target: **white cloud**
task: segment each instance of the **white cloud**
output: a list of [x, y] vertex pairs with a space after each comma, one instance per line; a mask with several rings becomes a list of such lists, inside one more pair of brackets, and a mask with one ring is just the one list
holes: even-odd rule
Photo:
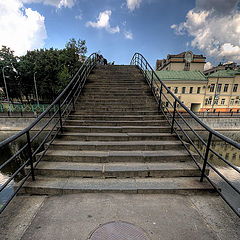
[[45, 27], [45, 18], [36, 11], [34, 11], [30, 8], [25, 8], [20, 0], [8, 0], [6, 1], [0, 1], [0, 46], [5, 45], [9, 47], [14, 50], [16, 55], [21, 55], [25, 54], [27, 50], [31, 50], [37, 48], [44, 47], [44, 40], [46, 39], [47, 35]]
[[66, 7], [70, 8], [74, 6], [76, 1], [77, 0], [20, 0], [24, 3], [42, 3], [46, 5], [50, 5], [58, 8]]
[[137, 8], [139, 8], [142, 1], [143, 0], [127, 0], [127, 7], [132, 11], [136, 9]]
[[120, 30], [119, 26], [113, 27], [110, 26], [110, 18], [112, 13], [111, 10], [107, 10], [103, 12], [100, 12], [99, 16], [96, 22], [92, 22], [90, 21], [86, 23], [86, 26], [91, 26], [89, 27], [97, 28], [101, 29], [102, 28], [109, 32], [110, 33], [116, 33], [120, 32]]
[[124, 31], [124, 35], [126, 39], [130, 39], [131, 41], [133, 38], [133, 33], [130, 31]]
[[[214, 0], [197, 0], [197, 7], [193, 9], [188, 12], [186, 17], [186, 21], [177, 25], [175, 24], [170, 27], [175, 30], [176, 34], [187, 34], [194, 38], [191, 42], [192, 46], [201, 50], [205, 52], [207, 56], [214, 57], [219, 60], [226, 59], [236, 61], [240, 61], [240, 13], [238, 9], [238, 1], [236, 0], [225, 1], [221, 0], [218, 1]], [[223, 8], [225, 7], [223, 12]]]
[[83, 18], [82, 14], [78, 14], [80, 15], [76, 15], [75, 18], [77, 20], [82, 20]]
[[213, 66], [211, 62], [207, 62], [204, 66], [204, 69], [205, 71], [211, 69]]

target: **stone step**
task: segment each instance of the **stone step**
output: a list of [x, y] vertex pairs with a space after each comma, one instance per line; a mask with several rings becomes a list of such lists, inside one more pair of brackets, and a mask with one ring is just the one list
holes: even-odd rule
[[159, 112], [157, 111], [120, 111], [122, 112], [116, 111], [102, 111], [86, 110], [83, 110], [79, 111], [75, 111], [73, 116], [73, 113], [72, 116], [77, 117], [77, 115], [85, 115], [98, 116], [96, 115], [105, 116], [108, 120], [108, 117], [110, 117], [114, 115], [118, 117], [122, 118], [125, 116], [137, 116], [141, 115], [150, 116], [163, 116], [160, 118], [164, 119], [163, 115], [159, 115]]
[[49, 149], [54, 150], [77, 150], [104, 151], [108, 150], [119, 151], [130, 151], [128, 150], [137, 151], [145, 151], [166, 150], [172, 150], [183, 149], [183, 145], [182, 145], [181, 141], [111, 141], [106, 141], [108, 142], [100, 141], [66, 141], [56, 140], [50, 144]]
[[139, 85], [139, 84], [134, 85], [128, 84], [129, 85], [123, 84], [125, 85], [115, 84], [102, 84], [102, 83], [98, 85], [98, 83], [89, 82], [83, 87], [88, 90], [93, 89], [97, 91], [98, 90], [121, 90], [125, 91], [130, 90], [149, 90], [149, 86], [148, 85], [144, 83]]
[[132, 76], [126, 75], [118, 76], [116, 73], [115, 75], [111, 74], [112, 75], [108, 74], [108, 75], [103, 74], [98, 76], [96, 75], [90, 75], [87, 80], [88, 81], [103, 83], [137, 83], [143, 83], [147, 81], [143, 78], [141, 77], [139, 80], [139, 76]]
[[107, 100], [106, 101], [102, 101], [98, 100], [99, 101], [94, 100], [90, 101], [85, 100], [81, 100], [77, 102], [77, 106], [93, 106], [93, 105], [97, 106], [99, 105], [105, 107], [109, 106], [118, 107], [125, 107], [127, 106], [132, 107], [136, 107], [138, 108], [142, 106], [147, 108], [148, 107], [153, 107], [151, 106], [157, 107], [157, 103], [154, 101], [150, 102], [140, 102], [142, 103], [135, 101], [137, 102], [126, 102], [128, 101], [123, 102], [116, 100], [118, 101], [111, 101], [111, 102]]
[[152, 97], [148, 98], [129, 98], [125, 99], [107, 98], [94, 98], [96, 99], [90, 98], [89, 100], [86, 96], [82, 96], [77, 100], [77, 104], [81, 104], [82, 102], [91, 103], [101, 103], [106, 104], [104, 103], [113, 104], [121, 103], [126, 104], [146, 104], [150, 103], [153, 104], [157, 104], [156, 100]]
[[141, 115], [135, 114], [137, 115], [122, 115], [122, 111], [121, 114], [107, 115], [108, 114], [103, 115], [103, 113], [101, 114], [95, 115], [95, 113], [93, 114], [81, 114], [77, 112], [75, 112], [70, 115], [69, 116], [69, 120], [95, 120], [100, 121], [98, 120], [115, 121], [147, 121], [162, 120], [166, 121], [163, 115], [156, 115], [158, 114], [153, 115], [149, 114]]
[[155, 141], [168, 140], [177, 140], [177, 138], [175, 135], [167, 133], [81, 133], [71, 132], [67, 132], [59, 135], [59, 137], [65, 140], [71, 140], [76, 141], [74, 140], [83, 141], [144, 141], [151, 140], [149, 141], [157, 140]]
[[89, 94], [89, 95], [97, 93], [102, 95], [103, 94], [111, 94], [115, 95], [116, 94], [120, 94], [124, 96], [124, 95], [128, 94], [128, 95], [132, 94], [134, 95], [138, 94], [142, 95], [146, 93], [151, 93], [151, 89], [127, 89], [129, 90], [123, 89], [115, 89], [108, 87], [110, 88], [106, 88], [102, 89], [102, 88], [97, 89], [95, 88], [83, 89], [83, 94]]
[[66, 132], [72, 132], [91, 133], [106, 133], [104, 132], [111, 133], [163, 133], [170, 132], [171, 129], [170, 126], [96, 126], [98, 125], [92, 126], [78, 126], [66, 125], [63, 127], [63, 131]]
[[92, 88], [108, 88], [110, 87], [115, 88], [119, 87], [120, 88], [134, 87], [135, 88], [149, 88], [149, 86], [143, 81], [142, 81], [138, 83], [134, 83], [118, 82], [119, 83], [115, 82], [102, 83], [98, 81], [87, 80], [85, 87], [88, 88], [88, 87]]
[[43, 176], [59, 177], [63, 177], [102, 178], [139, 178], [143, 178], [152, 177], [156, 178], [163, 177], [191, 177], [196, 176], [200, 177], [201, 173], [198, 168], [194, 164], [190, 162], [186, 162], [182, 163], [181, 162], [159, 163], [128, 163], [124, 162], [114, 163], [89, 163], [67, 162], [53, 162], [41, 161], [35, 169], [35, 174]]
[[69, 178], [50, 178], [42, 177], [38, 176], [34, 182], [30, 180], [24, 184], [23, 190], [27, 194], [44, 194], [52, 195], [67, 194], [86, 193], [109, 192], [118, 192], [148, 194], [154, 193], [179, 194], [191, 194], [208, 193], [213, 191], [213, 189], [208, 182], [204, 181], [202, 184], [199, 180], [199, 177], [190, 177], [168, 178], [142, 178], [134, 179], [136, 178], [120, 179], [95, 179], [71, 177]]
[[[91, 119], [93, 120], [66, 120], [65, 123], [66, 125], [77, 126], [84, 126], [82, 125], [89, 126], [95, 125], [102, 126], [142, 126], [169, 126], [169, 123], [165, 120], [153, 120], [135, 121], [115, 121], [99, 120], [95, 120], [95, 118]], [[114, 118], [113, 120], [115, 120]]]
[[186, 150], [181, 149], [179, 150], [169, 150], [147, 151], [84, 151], [62, 150], [48, 150], [43, 158], [44, 161], [50, 161], [73, 162], [89, 162], [91, 163], [96, 162], [100, 162], [104, 163], [109, 162], [161, 162], [190, 161], [192, 160], [190, 156]]
[[147, 106], [149, 107], [141, 106], [137, 107], [131, 106], [113, 106], [115, 105], [109, 106], [103, 106], [100, 104], [96, 104], [94, 105], [88, 105], [90, 106], [80, 105], [79, 107], [79, 105], [75, 107], [76, 110], [74, 111], [79, 112], [85, 111], [90, 112], [121, 112], [123, 113], [132, 111], [132, 112], [148, 110], [149, 111], [154, 111], [158, 112], [158, 109], [156, 105], [154, 106]]
[[88, 95], [81, 95], [79, 98], [79, 100], [83, 100], [81, 99], [88, 100], [95, 100], [100, 101], [101, 99], [108, 100], [109, 98], [109, 102], [111, 99], [115, 99], [115, 101], [146, 101], [151, 100], [149, 101], [155, 100], [153, 96], [146, 97], [145, 95], [132, 97], [130, 96], [125, 96], [124, 98], [120, 96], [114, 96], [114, 97], [110, 95], [106, 96], [98, 96], [90, 95], [92, 96]]
[[127, 93], [129, 92], [123, 93], [107, 93], [101, 92], [103, 93], [97, 92], [87, 93], [83, 92], [82, 95], [83, 96], [88, 96], [89, 98], [93, 97], [98, 98], [103, 98], [107, 97], [124, 99], [126, 97], [132, 98], [136, 97], [147, 96], [152, 96], [152, 94], [149, 90], [148, 94], [147, 92], [145, 93]]

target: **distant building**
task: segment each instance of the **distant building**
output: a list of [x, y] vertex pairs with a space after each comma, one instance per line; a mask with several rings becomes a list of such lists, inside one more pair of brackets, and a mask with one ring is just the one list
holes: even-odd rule
[[236, 65], [238, 64], [233, 62], [232, 63], [228, 63], [222, 64], [221, 62], [218, 66], [210, 68], [210, 69], [204, 71], [205, 76], [206, 75], [209, 75], [218, 71], [225, 70], [240, 70], [240, 66], [238, 65]]
[[206, 88], [206, 90], [203, 107], [200, 111], [210, 111], [208, 110], [215, 111], [239, 111], [240, 109], [240, 71], [238, 70], [221, 70], [219, 71], [211, 74], [207, 76], [208, 80], [208, 84]]
[[167, 59], [157, 60], [156, 63], [156, 70], [159, 71], [164, 70], [183, 71], [196, 71], [194, 70], [200, 71], [204, 71], [204, 66], [206, 62], [206, 58], [202, 55], [198, 55], [194, 54], [190, 51], [186, 52], [183, 52], [179, 54], [175, 55], [170, 55], [170, 53], [167, 57]]
[[240, 67], [235, 63], [222, 64], [207, 71], [204, 71], [204, 66], [206, 58], [201, 55], [195, 55], [190, 52], [184, 52], [177, 55], [168, 55], [168, 59], [157, 60], [157, 69], [156, 73], [159, 77], [176, 96], [190, 109], [195, 112], [216, 111], [228, 112], [231, 111], [240, 111]]
[[205, 96], [205, 89], [208, 81], [204, 74], [200, 71], [177, 71], [166, 70], [162, 71], [155, 71], [158, 76], [176, 96], [190, 109], [195, 112], [201, 111], [203, 107], [204, 100]]

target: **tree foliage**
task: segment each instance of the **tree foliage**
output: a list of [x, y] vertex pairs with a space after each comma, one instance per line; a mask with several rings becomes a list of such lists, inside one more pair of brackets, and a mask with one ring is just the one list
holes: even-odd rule
[[[20, 57], [14, 56], [14, 52], [8, 47], [4, 46], [0, 49], [0, 69], [4, 71], [6, 78], [8, 92], [11, 99], [15, 99], [31, 101], [33, 95], [35, 97], [34, 80], [34, 74], [36, 80], [38, 93], [39, 97], [42, 102], [51, 102], [64, 88], [81, 65], [85, 58], [85, 55], [87, 51], [86, 42], [83, 40], [70, 39], [66, 44], [65, 49], [54, 49], [54, 48], [29, 51], [23, 56]], [[6, 94], [3, 78], [3, 74], [0, 75], [0, 86]]]

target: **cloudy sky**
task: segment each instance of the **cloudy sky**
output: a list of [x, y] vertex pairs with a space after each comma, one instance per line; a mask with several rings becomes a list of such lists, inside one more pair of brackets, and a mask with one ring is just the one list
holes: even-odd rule
[[236, 61], [240, 64], [240, 4], [238, 0], [0, 0], [0, 45], [6, 45], [15, 50], [16, 55], [23, 55], [28, 50], [45, 47], [63, 48], [68, 39], [73, 37], [87, 40], [88, 54], [99, 50], [109, 60], [121, 64], [128, 64], [134, 52], [141, 52], [154, 66], [156, 59], [166, 57], [167, 53], [174, 54], [188, 50], [206, 55], [209, 62], [215, 63], [230, 61]]

